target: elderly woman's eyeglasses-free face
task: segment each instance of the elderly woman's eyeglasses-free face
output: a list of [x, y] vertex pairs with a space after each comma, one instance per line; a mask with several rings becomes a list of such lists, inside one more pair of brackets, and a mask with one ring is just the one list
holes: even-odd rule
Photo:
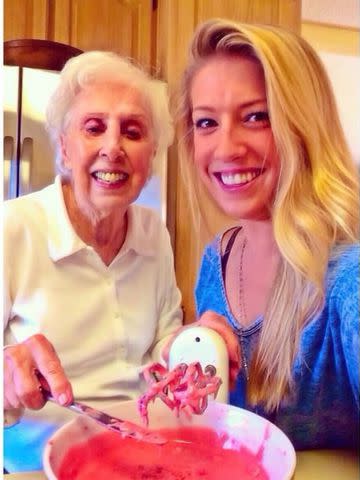
[[125, 211], [131, 203], [136, 200], [148, 178], [155, 149], [155, 145], [151, 114], [144, 98], [139, 91], [124, 84], [114, 83], [94, 83], [83, 88], [76, 97], [69, 116], [69, 123], [61, 138], [62, 152], [65, 166], [71, 170], [72, 184], [78, 205], [90, 204], [96, 210], [108, 212]]

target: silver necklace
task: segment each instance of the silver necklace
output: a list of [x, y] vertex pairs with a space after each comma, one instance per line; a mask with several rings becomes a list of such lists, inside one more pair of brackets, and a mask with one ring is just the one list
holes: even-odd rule
[[[239, 305], [240, 321], [242, 325], [246, 325], [247, 316], [246, 309], [244, 289], [244, 279], [243, 266], [244, 254], [247, 243], [246, 236], [242, 244], [240, 257], [239, 278]], [[239, 335], [241, 348], [242, 364], [244, 371], [246, 379], [249, 380], [248, 364], [246, 358], [243, 337], [242, 333]]]
[[244, 279], [243, 268], [244, 254], [247, 243], [247, 241], [246, 237], [245, 237], [242, 244], [240, 257], [239, 280], [239, 306], [240, 320], [243, 325], [246, 325], [247, 315], [246, 310], [244, 290]]

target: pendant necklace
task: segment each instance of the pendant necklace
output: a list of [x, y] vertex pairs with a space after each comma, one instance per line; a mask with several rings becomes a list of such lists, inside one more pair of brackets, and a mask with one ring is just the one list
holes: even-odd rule
[[[244, 254], [247, 243], [247, 240], [245, 236], [242, 244], [241, 251], [240, 259], [239, 278], [239, 304], [240, 322], [243, 325], [247, 325], [247, 318], [245, 301], [244, 288], [244, 281], [243, 266]], [[241, 331], [239, 338], [240, 338], [242, 364], [246, 379], [249, 380], [248, 364], [245, 353], [243, 336]]]

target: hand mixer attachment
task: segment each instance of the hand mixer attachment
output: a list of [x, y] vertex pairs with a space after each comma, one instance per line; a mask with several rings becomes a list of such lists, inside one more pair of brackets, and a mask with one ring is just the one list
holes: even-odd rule
[[149, 402], [159, 398], [171, 409], [175, 409], [177, 413], [181, 410], [191, 414], [199, 414], [203, 413], [207, 406], [208, 396], [212, 394], [216, 397], [217, 393], [222, 382], [220, 378], [215, 376], [215, 369], [211, 369], [207, 372], [203, 372], [202, 368], [199, 362], [195, 362], [188, 365], [183, 362], [170, 371], [160, 364], [156, 363], [145, 369], [143, 373], [149, 387], [146, 393], [139, 398], [138, 403], [141, 416], [148, 425], [148, 420], [147, 407]]
[[213, 330], [205, 327], [193, 327], [186, 329], [175, 338], [169, 353], [169, 370], [160, 364], [152, 364], [142, 372], [149, 386], [147, 392], [141, 396], [138, 402], [140, 413], [146, 424], [148, 424], [147, 406], [149, 402], [159, 398], [171, 409], [175, 409], [178, 414], [180, 410], [190, 414], [202, 414], [207, 407], [209, 397], [216, 398], [220, 392], [221, 401], [226, 402], [228, 393], [228, 357], [226, 345], [221, 336]]

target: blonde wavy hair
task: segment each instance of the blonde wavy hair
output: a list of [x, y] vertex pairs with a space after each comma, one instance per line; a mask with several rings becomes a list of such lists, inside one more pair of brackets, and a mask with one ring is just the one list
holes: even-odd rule
[[271, 209], [274, 234], [281, 256], [277, 277], [266, 312], [258, 346], [250, 366], [248, 390], [248, 401], [252, 404], [261, 403], [268, 410], [277, 409], [292, 391], [292, 366], [299, 347], [300, 334], [308, 320], [322, 310], [324, 299], [324, 280], [333, 246], [357, 242], [359, 230], [359, 192], [358, 173], [345, 140], [330, 82], [319, 58], [310, 45], [298, 35], [274, 26], [236, 23], [222, 19], [213, 19], [200, 25], [192, 40], [188, 65], [184, 73], [179, 93], [177, 115], [180, 163], [185, 185], [189, 188], [194, 219], [197, 226], [206, 221], [197, 192], [201, 186], [193, 162], [193, 128], [190, 92], [194, 76], [204, 63], [218, 54], [252, 58], [259, 62], [264, 73], [271, 126], [280, 159], [281, 169], [277, 188]]

